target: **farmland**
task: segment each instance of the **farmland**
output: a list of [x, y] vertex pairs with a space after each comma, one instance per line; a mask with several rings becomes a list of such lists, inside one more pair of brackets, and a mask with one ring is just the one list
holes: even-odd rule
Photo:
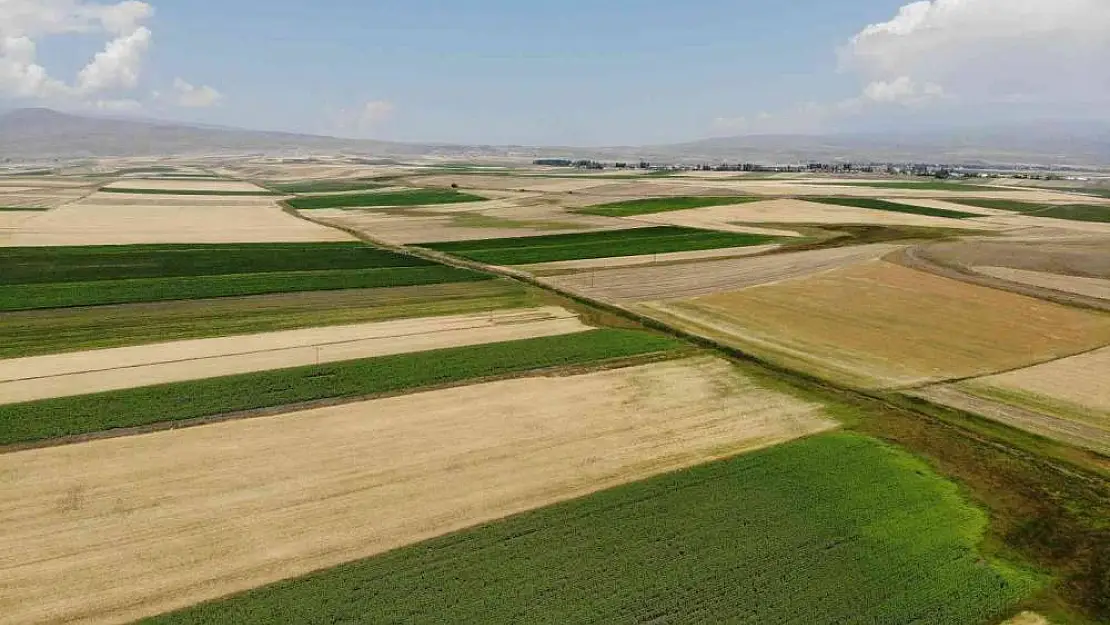
[[764, 198], [744, 197], [682, 197], [654, 198], [642, 200], [635, 200], [585, 207], [577, 211], [585, 214], [615, 217], [624, 217], [715, 206], [735, 205], [759, 200]]
[[534, 306], [541, 302], [537, 292], [503, 279], [406, 287], [305, 292], [233, 297], [0, 313], [0, 358], [24, 357], [61, 352], [110, 348], [168, 341], [329, 326], [406, 318], [460, 314]]
[[1035, 577], [999, 564], [982, 562], [976, 553], [985, 520], [954, 488], [913, 457], [857, 435], [827, 435], [645, 481], [431, 541], [155, 619], [151, 623], [377, 622], [647, 622], [663, 619], [671, 623], [927, 623], [939, 625], [997, 621], [1038, 585]]
[[839, 206], [843, 206], [863, 208], [871, 210], [877, 210], [956, 219], [965, 219], [979, 217], [976, 213], [961, 212], [906, 204], [870, 198], [813, 197], [808, 197], [806, 201]]
[[226, 414], [335, 398], [351, 398], [420, 388], [541, 369], [593, 364], [676, 350], [682, 346], [677, 341], [640, 332], [620, 330], [594, 330], [564, 337], [560, 336], [429, 351], [239, 375], [0, 406], [0, 445], [19, 443]]
[[726, 233], [674, 227], [648, 227], [622, 231], [556, 235], [486, 240], [423, 244], [428, 248], [485, 263], [499, 265], [517, 265], [558, 261], [702, 250], [760, 245], [775, 241], [770, 237], [748, 234]]
[[951, 191], [955, 192], [968, 191], [997, 191], [998, 187], [979, 185], [961, 182], [923, 181], [906, 180], [902, 181], [867, 181], [863, 182], [830, 180], [821, 184], [877, 189], [877, 190], [892, 189], [915, 191]]
[[298, 210], [310, 210], [334, 208], [352, 208], [397, 207], [463, 203], [485, 201], [487, 198], [451, 190], [409, 190], [390, 192], [313, 196], [303, 196], [287, 201], [289, 206]]
[[231, 190], [227, 191], [199, 189], [165, 189], [118, 187], [105, 187], [99, 190], [103, 193], [111, 193], [137, 195], [165, 195], [188, 196], [267, 196], [278, 195], [273, 192], [264, 190], [256, 191], [245, 191]]
[[315, 180], [281, 183], [273, 183], [268, 186], [274, 190], [282, 193], [295, 194], [330, 193], [372, 190], [386, 187], [371, 177], [370, 179], [343, 180]]
[[1031, 216], [1053, 218], [1074, 221], [1100, 223], [1110, 223], [1110, 204], [1064, 204], [1038, 203], [1008, 200], [958, 199], [959, 203], [980, 207], [1011, 211]]
[[57, 620], [97, 623], [123, 622], [293, 577], [627, 482], [760, 448], [833, 427], [818, 405], [762, 388], [721, 359], [701, 357], [572, 375], [513, 379], [178, 430], [0, 455], [5, 505], [0, 511], [0, 552], [18, 565], [0, 588], [1, 619], [24, 623]]

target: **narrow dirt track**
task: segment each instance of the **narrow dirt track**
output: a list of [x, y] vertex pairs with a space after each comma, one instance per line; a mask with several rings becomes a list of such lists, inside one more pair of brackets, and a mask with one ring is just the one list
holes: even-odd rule
[[5, 360], [0, 360], [0, 404], [13, 403], [251, 372], [436, 349], [573, 333], [588, 330], [575, 315], [558, 306], [454, 316], [423, 318], [195, 340]]
[[819, 406], [757, 386], [722, 359], [702, 357], [569, 377], [515, 379], [283, 415], [0, 456], [0, 580], [0, 623], [120, 623], [375, 554], [410, 543], [609, 487], [835, 427]]

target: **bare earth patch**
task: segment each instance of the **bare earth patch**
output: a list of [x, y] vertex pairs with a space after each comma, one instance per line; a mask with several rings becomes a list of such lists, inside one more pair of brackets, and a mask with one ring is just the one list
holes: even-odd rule
[[584, 292], [603, 299], [621, 302], [678, 299], [731, 291], [808, 275], [878, 258], [898, 249], [897, 245], [875, 244], [862, 246], [779, 254], [754, 258], [738, 258], [691, 263], [600, 270], [547, 279], [552, 283]]
[[1110, 343], [1110, 316], [1074, 309], [1032, 298], [953, 280], [877, 260], [797, 280], [689, 300], [641, 305], [637, 309], [645, 313], [712, 336], [775, 361], [846, 383], [868, 387], [899, 387], [990, 374], [1067, 356]]
[[728, 363], [710, 356], [568, 377], [518, 379], [261, 418], [0, 456], [0, 575], [0, 623], [120, 623], [266, 584], [623, 483], [835, 427], [818, 406], [756, 386]]
[[21, 223], [0, 245], [17, 246], [111, 245], [157, 243], [303, 242], [352, 240], [350, 236], [337, 230], [310, 223], [286, 213], [272, 200], [265, 198], [182, 197], [100, 193], [45, 213], [40, 217]]
[[186, 341], [4, 360], [0, 360], [0, 404], [67, 396], [252, 372], [445, 348], [574, 333], [590, 329], [573, 314], [559, 307], [549, 307], [442, 317], [421, 318]]

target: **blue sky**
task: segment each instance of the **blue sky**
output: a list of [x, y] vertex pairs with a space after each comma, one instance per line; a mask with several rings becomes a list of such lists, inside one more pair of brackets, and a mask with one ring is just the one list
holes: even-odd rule
[[[1093, 79], [1079, 70], [1063, 85], [1008, 72], [1006, 60], [1031, 63], [1048, 42], [1065, 46], [1058, 61], [1094, 70], [1109, 57], [1110, 13], [1106, 0], [940, 0], [909, 3], [904, 0], [794, 0], [790, 2], [710, 0], [694, 3], [653, 0], [526, 2], [503, 0], [332, 0], [315, 3], [287, 0], [156, 0], [123, 2], [72, 0], [0, 0], [0, 90], [4, 105], [42, 105], [239, 126], [410, 141], [594, 145], [664, 143], [743, 133], [818, 132], [881, 127], [884, 120], [985, 116], [988, 107], [1019, 119], [1063, 111], [1068, 115], [1099, 116], [1110, 83], [1062, 102], [1059, 93]], [[977, 63], [979, 76], [963, 67]], [[67, 10], [73, 19], [58, 22]]]

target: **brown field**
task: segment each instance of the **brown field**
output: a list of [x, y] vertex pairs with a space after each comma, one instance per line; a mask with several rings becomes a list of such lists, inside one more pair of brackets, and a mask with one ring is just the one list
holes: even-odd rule
[[1020, 393], [1028, 393], [1049, 399], [1072, 404], [1103, 414], [1104, 425], [1110, 430], [1110, 347], [1084, 354], [1062, 359], [1032, 367], [974, 380], [972, 384], [990, 386]]
[[[1105, 279], [1070, 276], [1036, 271], [1032, 271], [1002, 267], [972, 267], [975, 272], [999, 279], [1028, 285], [1036, 287], [1060, 291], [1096, 298], [1110, 300], [1110, 280]], [[1110, 256], [1110, 247], [1106, 253]]]
[[155, 243], [301, 242], [351, 240], [350, 236], [339, 231], [307, 222], [286, 213], [272, 200], [267, 198], [226, 198], [215, 196], [164, 198], [160, 196], [99, 193], [43, 214], [39, 217], [22, 223], [0, 244], [10, 246], [100, 245]]
[[709, 207], [649, 215], [636, 218], [657, 223], [721, 230], [745, 230], [737, 224], [762, 223], [791, 224], [872, 224], [991, 230], [999, 227], [974, 219], [961, 220], [868, 209], [828, 205], [792, 199], [779, 199], [729, 206]]
[[598, 270], [548, 278], [554, 284], [580, 291], [605, 300], [627, 302], [689, 298], [723, 292], [800, 277], [878, 258], [899, 249], [898, 245], [884, 244], [861, 246], [769, 255], [753, 258], [737, 258], [665, 265]]
[[561, 261], [520, 266], [516, 268], [541, 276], [550, 272], [571, 272], [581, 270], [608, 269], [626, 267], [636, 267], [681, 261], [725, 259], [758, 255], [779, 249], [782, 245], [776, 244], [767, 245], [657, 254]]
[[635, 307], [641, 312], [714, 337], [777, 362], [848, 384], [867, 387], [901, 387], [990, 374], [1064, 357], [1110, 343], [1110, 315], [1073, 309], [1028, 297], [953, 280], [878, 260], [796, 280], [683, 301], [651, 303]]
[[120, 623], [269, 583], [623, 483], [835, 427], [818, 406], [756, 386], [728, 363], [709, 356], [575, 376], [517, 379], [288, 414], [0, 456], [0, 524], [5, 528], [0, 537], [0, 623]]
[[464, 315], [409, 319], [167, 343], [4, 360], [0, 360], [0, 404], [13, 403], [252, 372], [437, 349], [566, 334], [589, 330], [571, 313], [557, 306]]
[[172, 179], [158, 179], [124, 178], [104, 186], [108, 188], [137, 189], [165, 191], [169, 193], [186, 190], [190, 191], [237, 192], [263, 192], [267, 190], [248, 182], [210, 179], [182, 180]]

